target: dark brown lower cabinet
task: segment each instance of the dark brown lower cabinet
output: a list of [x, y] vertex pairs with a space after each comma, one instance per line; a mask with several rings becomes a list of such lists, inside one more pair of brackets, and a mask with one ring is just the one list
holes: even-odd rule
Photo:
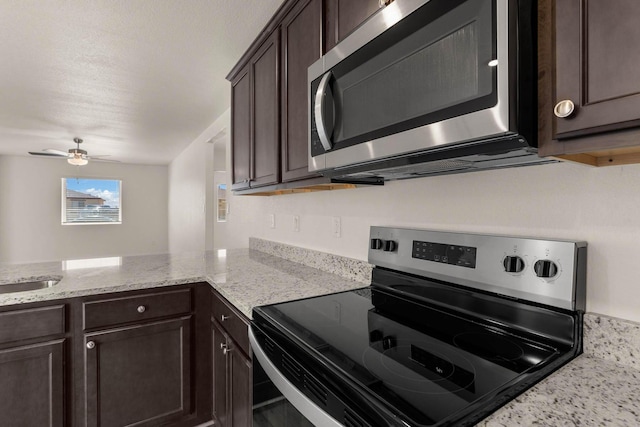
[[246, 427], [252, 425], [252, 364], [249, 356], [248, 339], [248, 320], [214, 292], [212, 296], [212, 314], [211, 319], [213, 379], [213, 418], [217, 426], [230, 427]]
[[232, 340], [229, 344], [229, 352], [227, 353], [229, 369], [230, 381], [231, 411], [231, 426], [238, 427], [252, 425], [252, 367], [251, 360], [240, 351]]
[[65, 425], [64, 409], [65, 405], [64, 368], [64, 339], [0, 350], [0, 425], [13, 427], [44, 426], [61, 427]]
[[212, 363], [213, 367], [212, 372], [213, 376], [212, 380], [213, 388], [213, 392], [212, 396], [213, 400], [213, 417], [217, 424], [224, 426], [228, 424], [227, 420], [228, 400], [227, 385], [228, 373], [227, 358], [223, 351], [227, 341], [227, 335], [223, 332], [216, 322], [212, 321], [211, 327], [212, 341]]
[[252, 402], [251, 385], [252, 366], [250, 358], [243, 353], [240, 348], [221, 327], [216, 321], [212, 321], [213, 351], [212, 355], [213, 369], [213, 415], [217, 425], [227, 427], [245, 427], [251, 425], [252, 417]]
[[154, 426], [179, 421], [191, 414], [191, 380], [192, 376], [191, 357], [191, 315], [181, 318], [85, 334], [86, 410], [87, 417], [86, 426], [116, 427], [129, 426]]
[[[221, 425], [251, 426], [251, 366], [248, 355], [246, 319], [230, 317], [226, 310], [221, 320], [223, 333], [213, 335], [218, 361], [214, 365], [218, 373], [212, 376], [211, 309], [211, 286], [205, 282], [165, 288], [123, 292], [74, 298], [50, 303], [39, 303], [0, 307], [0, 426], [96, 427], [153, 426], [192, 427], [212, 421], [212, 378], [223, 382], [224, 395], [215, 395], [213, 399], [225, 398], [221, 403], [214, 400], [217, 410], [213, 412], [226, 422]], [[235, 351], [235, 336], [245, 349]]]

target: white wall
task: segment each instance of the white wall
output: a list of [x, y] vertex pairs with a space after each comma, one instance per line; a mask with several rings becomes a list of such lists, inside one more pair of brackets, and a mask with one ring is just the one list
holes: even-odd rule
[[169, 251], [173, 253], [205, 250], [206, 244], [206, 195], [208, 150], [212, 150], [211, 144], [196, 140], [185, 149], [169, 166]]
[[[148, 166], [92, 162], [87, 166], [75, 167], [59, 159], [12, 156], [0, 156], [0, 262], [30, 262], [123, 255], [162, 253], [168, 250], [167, 227], [167, 166]], [[61, 225], [61, 181], [63, 177], [122, 179], [122, 196], [123, 222], [118, 225]]]
[[219, 163], [214, 154], [214, 143], [209, 142], [217, 135], [226, 135], [231, 113], [227, 110], [177, 157], [169, 166], [169, 252], [174, 253], [209, 250], [214, 248], [215, 218], [216, 206], [215, 202], [214, 179], [215, 166]]
[[[599, 168], [563, 163], [556, 164], [390, 182], [386, 186], [267, 197], [243, 196], [230, 196], [229, 233], [234, 236], [229, 247], [248, 247], [248, 237], [253, 236], [363, 260], [367, 258], [368, 234], [370, 225], [386, 225], [457, 231], [481, 232], [532, 237], [584, 240], [588, 242], [588, 311], [640, 321], [640, 190], [640, 165]], [[332, 237], [332, 220], [334, 216], [341, 217], [342, 238]], [[300, 216], [300, 232], [293, 232], [293, 215]], [[276, 216], [276, 229], [269, 228], [269, 214]]]

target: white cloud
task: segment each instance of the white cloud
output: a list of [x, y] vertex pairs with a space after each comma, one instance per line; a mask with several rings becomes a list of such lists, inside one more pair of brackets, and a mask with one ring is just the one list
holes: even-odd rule
[[106, 200], [104, 204], [113, 207], [119, 207], [119, 194], [115, 192], [112, 192], [108, 190], [103, 190], [91, 188], [84, 191], [84, 192], [103, 199]]

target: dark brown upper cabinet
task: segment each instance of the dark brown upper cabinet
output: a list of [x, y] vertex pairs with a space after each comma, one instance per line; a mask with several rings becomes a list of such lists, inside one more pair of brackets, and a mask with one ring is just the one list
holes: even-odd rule
[[349, 188], [355, 188], [354, 184], [332, 183], [330, 179], [308, 170], [309, 92], [307, 78], [308, 67], [379, 9], [379, 0], [285, 0], [256, 39], [227, 76], [232, 85], [231, 106], [231, 125], [232, 189], [239, 194], [254, 194], [267, 195]]
[[539, 81], [540, 154], [556, 156], [598, 166], [611, 164], [636, 163], [640, 160], [640, 81], [637, 77], [637, 71], [640, 67], [640, 26], [636, 25], [640, 17], [640, 2], [633, 0], [623, 0], [612, 2], [600, 0], [545, 0], [539, 2]]
[[278, 63], [279, 57], [278, 30], [276, 30], [264, 42], [251, 58], [248, 64], [232, 79], [232, 190], [239, 190], [279, 183], [279, 175], [279, 89]]
[[249, 67], [248, 64], [232, 82], [232, 132], [232, 189], [243, 189], [249, 187], [251, 164], [252, 145], [251, 130], [251, 89]]
[[282, 91], [281, 106], [282, 182], [291, 181], [319, 175], [308, 170], [308, 120], [309, 108], [307, 74], [307, 68], [322, 56], [322, 0], [302, 0], [286, 15], [281, 25], [282, 79]]
[[371, 16], [380, 8], [380, 0], [325, 0], [325, 26], [326, 30], [325, 35], [325, 43], [326, 51], [331, 49]]

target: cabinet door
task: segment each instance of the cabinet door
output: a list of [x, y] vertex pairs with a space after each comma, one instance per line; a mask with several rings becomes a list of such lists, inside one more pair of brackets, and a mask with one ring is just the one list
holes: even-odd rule
[[379, 9], [379, 0], [326, 0], [325, 26], [326, 30], [325, 41], [326, 52], [334, 47], [338, 42], [342, 40], [368, 18]]
[[250, 186], [253, 187], [279, 183], [279, 136], [278, 132], [279, 110], [278, 98], [279, 94], [278, 67], [278, 31], [276, 30], [264, 43], [252, 59], [253, 127], [252, 131], [253, 143], [253, 151], [251, 157], [253, 166]]
[[229, 395], [231, 399], [231, 406], [230, 410], [231, 418], [231, 426], [236, 427], [250, 426], [252, 422], [252, 367], [250, 359], [243, 354], [233, 341], [229, 341], [227, 345], [229, 350], [226, 354], [228, 359], [227, 363], [229, 367], [229, 382], [230, 386]]
[[85, 382], [86, 426], [153, 426], [178, 421], [191, 413], [191, 390], [192, 380], [191, 357], [191, 315], [176, 319], [85, 334]]
[[225, 427], [228, 423], [227, 419], [228, 401], [227, 396], [228, 392], [227, 375], [228, 377], [227, 359], [223, 350], [227, 343], [227, 336], [217, 324], [212, 320], [211, 324], [212, 342], [212, 363], [213, 367], [212, 371], [213, 377], [212, 381], [213, 389], [213, 419], [220, 425]]
[[232, 189], [245, 189], [249, 187], [249, 181], [251, 177], [251, 147], [252, 143], [251, 136], [251, 84], [250, 67], [245, 67], [232, 83], [232, 141], [231, 146], [232, 168]]
[[62, 427], [64, 423], [64, 339], [40, 344], [36, 344], [22, 347], [0, 350], [0, 425], [17, 427], [24, 426], [53, 426]]
[[636, 0], [556, 0], [555, 6], [556, 91], [554, 104], [563, 100], [571, 100], [575, 105], [575, 111], [569, 118], [555, 118], [555, 138], [560, 139], [605, 131], [621, 129], [640, 125], [640, 81], [637, 77], [640, 66], [640, 27], [637, 22], [640, 15], [640, 3]]
[[308, 116], [309, 112], [307, 74], [308, 67], [321, 57], [322, 51], [321, 35], [322, 21], [322, 0], [304, 0], [299, 2], [289, 14], [283, 20], [281, 33], [282, 71], [283, 80], [281, 107], [282, 115], [282, 182], [290, 181], [317, 175], [308, 171]]

